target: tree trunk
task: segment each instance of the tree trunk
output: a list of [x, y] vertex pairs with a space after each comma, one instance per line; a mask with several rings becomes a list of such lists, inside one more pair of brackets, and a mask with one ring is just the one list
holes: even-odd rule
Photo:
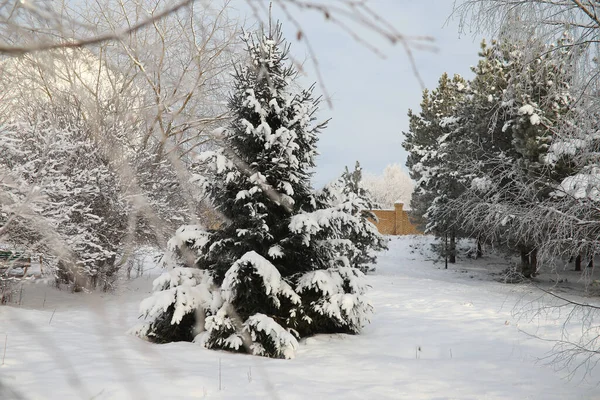
[[450, 243], [450, 255], [449, 262], [453, 264], [456, 263], [456, 236], [454, 232], [455, 231], [451, 232]]
[[520, 250], [521, 262], [521, 273], [522, 273], [524, 277], [529, 278], [531, 277], [531, 267], [530, 262], [529, 251], [526, 249], [522, 249]]
[[575, 271], [581, 271], [581, 256], [582, 255], [578, 254], [575, 260]]
[[535, 276], [537, 273], [538, 268], [537, 263], [537, 249], [533, 249], [530, 254], [530, 265], [532, 273], [532, 276]]
[[448, 269], [448, 235], [446, 231], [445, 236], [444, 254], [445, 256], [445, 269]]
[[482, 257], [483, 255], [482, 246], [480, 238], [478, 236], [477, 241], [477, 246], [476, 259], [478, 259]]
[[594, 256], [593, 253], [590, 257], [587, 267], [588, 268], [593, 268], [594, 266]]

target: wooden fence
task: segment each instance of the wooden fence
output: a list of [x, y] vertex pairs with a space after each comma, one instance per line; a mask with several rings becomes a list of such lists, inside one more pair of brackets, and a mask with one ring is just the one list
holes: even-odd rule
[[410, 222], [407, 211], [403, 210], [403, 203], [396, 203], [393, 210], [371, 210], [378, 217], [378, 222], [372, 221], [376, 226], [381, 234], [390, 235], [401, 235], [422, 234], [422, 232], [414, 225]]

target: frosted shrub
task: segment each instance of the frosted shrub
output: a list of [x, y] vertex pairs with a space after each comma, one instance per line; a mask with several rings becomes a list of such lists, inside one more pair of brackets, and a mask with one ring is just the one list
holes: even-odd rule
[[363, 273], [356, 269], [346, 266], [331, 268], [327, 270], [319, 270], [306, 273], [298, 280], [296, 290], [302, 298], [304, 310], [306, 317], [299, 328], [301, 334], [306, 335], [316, 333], [333, 333], [337, 332], [352, 333], [358, 333], [369, 322], [369, 318], [373, 310], [372, 306], [364, 295], [367, 288]]
[[154, 281], [154, 294], [141, 302], [140, 312], [147, 322], [134, 329], [133, 333], [158, 343], [163, 343], [175, 341], [191, 341], [199, 331], [204, 330], [203, 323], [205, 313], [216, 312], [221, 302], [219, 292], [215, 290], [211, 275], [206, 271], [189, 268], [176, 268], [163, 274]]
[[244, 331], [249, 333], [252, 343], [250, 347], [253, 355], [266, 356], [274, 358], [282, 358], [289, 359], [294, 358], [296, 349], [298, 348], [298, 343], [296, 337], [289, 331], [285, 329], [272, 318], [260, 313], [257, 313], [249, 318], [244, 324]]

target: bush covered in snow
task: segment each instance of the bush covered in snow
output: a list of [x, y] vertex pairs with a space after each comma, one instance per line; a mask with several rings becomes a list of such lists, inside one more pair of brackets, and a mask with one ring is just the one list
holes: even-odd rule
[[73, 283], [75, 289], [83, 286], [94, 287], [99, 284], [107, 289], [116, 278], [118, 267], [115, 265], [121, 242], [126, 237], [127, 205], [119, 191], [120, 177], [111, 169], [109, 161], [98, 148], [83, 118], [77, 112], [56, 107], [53, 115], [47, 110], [41, 110], [31, 117], [40, 119], [36, 121], [10, 123], [0, 129], [0, 175], [2, 179], [0, 186], [0, 224], [3, 232], [2, 241], [46, 254], [48, 258], [54, 257], [56, 268], [55, 275], [59, 281]]
[[140, 308], [143, 317], [149, 320], [132, 330], [137, 334], [157, 343], [163, 343], [175, 341], [190, 341], [203, 329], [202, 322], [205, 314], [215, 313], [221, 304], [219, 292], [214, 289], [212, 278], [208, 272], [200, 269], [178, 267], [164, 273], [153, 282], [154, 290], [153, 295], [142, 302]]
[[298, 281], [296, 289], [303, 301], [303, 310], [306, 315], [300, 322], [299, 331], [303, 336], [315, 333], [332, 333], [336, 332], [357, 333], [369, 322], [369, 317], [373, 310], [369, 300], [365, 297], [366, 287], [363, 273], [356, 269], [348, 266], [343, 266], [320, 270], [312, 271], [302, 275]]

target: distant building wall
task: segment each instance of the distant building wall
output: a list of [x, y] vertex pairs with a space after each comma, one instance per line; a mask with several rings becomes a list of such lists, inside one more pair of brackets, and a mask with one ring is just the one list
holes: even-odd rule
[[394, 210], [371, 210], [378, 217], [378, 222], [372, 221], [378, 229], [381, 234], [390, 235], [400, 235], [423, 234], [410, 222], [407, 211], [403, 210], [403, 203], [396, 203], [394, 206]]

